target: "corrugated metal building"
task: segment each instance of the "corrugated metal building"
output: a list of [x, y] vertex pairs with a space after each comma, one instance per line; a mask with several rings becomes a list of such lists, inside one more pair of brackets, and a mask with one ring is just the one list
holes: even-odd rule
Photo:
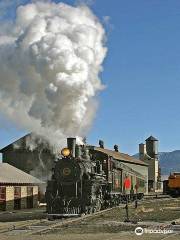
[[148, 164], [127, 154], [119, 152], [120, 151], [115, 151], [107, 149], [100, 147], [95, 147], [94, 150], [96, 150], [98, 152], [104, 153], [106, 156], [111, 157], [114, 159], [119, 160], [120, 164], [121, 162], [123, 166], [121, 167], [125, 168], [126, 167], [128, 171], [135, 172], [139, 174], [140, 175], [144, 176], [144, 177], [146, 180], [145, 189], [146, 187], [146, 195], [148, 192]]
[[39, 185], [44, 183], [43, 182], [36, 178], [10, 165], [6, 163], [0, 163], [0, 210], [10, 210], [17, 209], [30, 208], [37, 207], [38, 205], [38, 199]]
[[0, 153], [2, 153], [2, 162], [7, 163], [16, 167], [29, 174], [33, 175], [33, 176], [46, 182], [47, 181], [52, 169], [54, 161], [54, 155], [51, 153], [50, 148], [48, 142], [47, 142], [40, 137], [31, 133], [32, 134], [28, 134], [12, 143], [5, 147], [0, 150]]

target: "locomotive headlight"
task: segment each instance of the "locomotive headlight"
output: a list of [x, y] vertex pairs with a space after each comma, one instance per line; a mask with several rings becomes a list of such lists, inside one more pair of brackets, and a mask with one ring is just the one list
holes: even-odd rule
[[61, 153], [64, 157], [68, 157], [70, 154], [71, 153], [69, 149], [67, 148], [63, 148], [61, 152]]

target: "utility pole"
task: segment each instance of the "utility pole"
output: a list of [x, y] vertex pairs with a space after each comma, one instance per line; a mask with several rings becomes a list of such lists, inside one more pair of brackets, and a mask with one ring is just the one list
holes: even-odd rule
[[137, 197], [138, 185], [136, 183], [135, 188], [136, 192], [135, 205], [135, 210], [138, 206], [138, 201]]
[[126, 220], [125, 218], [124, 222], [130, 222], [129, 215], [129, 211], [128, 200], [129, 202], [128, 197], [128, 193], [126, 196], [126, 207], [125, 205], [126, 213]]

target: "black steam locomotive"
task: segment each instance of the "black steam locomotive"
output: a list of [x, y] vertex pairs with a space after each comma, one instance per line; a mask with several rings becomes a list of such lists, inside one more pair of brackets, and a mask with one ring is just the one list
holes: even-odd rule
[[[52, 178], [47, 185], [46, 192], [47, 212], [49, 217], [53, 218], [59, 216], [76, 216], [78, 215], [92, 213], [111, 206], [115, 206], [123, 202], [127, 197], [130, 199], [134, 199], [135, 197], [142, 198], [145, 191], [145, 180], [143, 175], [126, 166], [121, 162], [99, 151], [96, 147], [85, 145], [76, 145], [76, 138], [67, 138], [67, 148], [65, 148], [61, 151], [62, 157], [57, 159], [53, 171]], [[125, 189], [124, 183], [126, 179], [130, 186], [128, 189]]]

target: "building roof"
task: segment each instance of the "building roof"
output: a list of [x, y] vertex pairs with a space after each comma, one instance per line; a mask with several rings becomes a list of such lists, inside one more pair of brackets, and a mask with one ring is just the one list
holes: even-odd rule
[[49, 147], [49, 145], [48, 141], [43, 138], [43, 142], [42, 140], [42, 136], [39, 135], [34, 133], [29, 133], [6, 146], [1, 149], [0, 148], [0, 153], [2, 153], [8, 150], [13, 148], [14, 149], [31, 149], [31, 146], [36, 146], [38, 147], [45, 146]]
[[35, 185], [45, 183], [36, 178], [11, 165], [7, 163], [0, 163], [0, 183], [9, 184], [30, 184]]
[[157, 139], [151, 135], [150, 137], [145, 140], [146, 141], [158, 141], [158, 139]]
[[28, 134], [20, 138], [9, 144], [1, 149], [0, 148], [0, 153], [2, 153], [12, 147], [13, 147], [13, 145], [21, 146], [21, 148], [24, 147], [25, 143], [25, 139], [31, 136], [31, 132], [30, 134]]
[[140, 165], [148, 166], [148, 164], [127, 154], [122, 153], [111, 150], [106, 149], [98, 147], [95, 147], [94, 150], [101, 152], [110, 156], [114, 158], [115, 159], [120, 160], [124, 162]]

